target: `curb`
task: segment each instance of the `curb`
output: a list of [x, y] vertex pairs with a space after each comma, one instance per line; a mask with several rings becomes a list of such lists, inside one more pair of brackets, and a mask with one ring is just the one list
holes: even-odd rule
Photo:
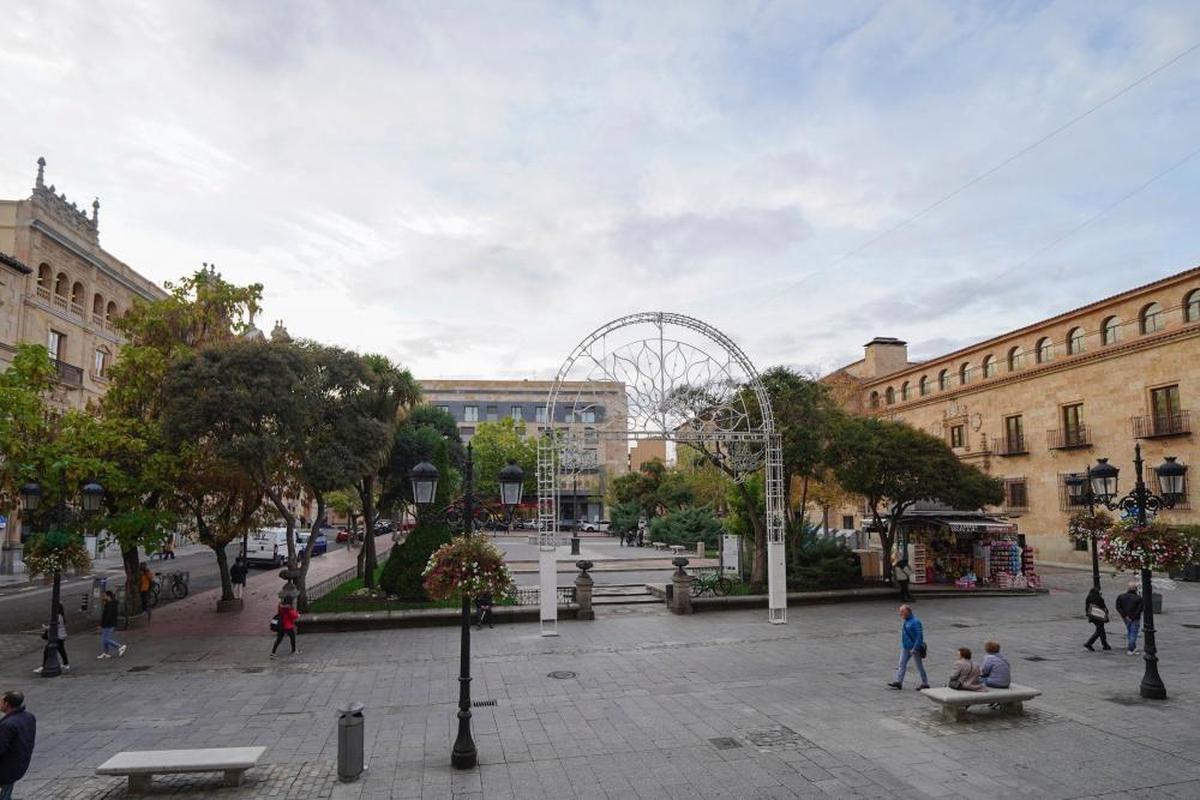
[[[366, 612], [342, 612], [311, 614], [302, 614], [297, 622], [310, 632], [344, 632], [401, 628], [411, 628], [460, 625], [461, 619], [461, 609], [441, 609], [390, 610]], [[492, 610], [492, 617], [498, 622], [540, 622], [540, 609], [536, 606], [495, 606]], [[577, 619], [578, 606], [574, 604], [558, 606], [558, 619]]]

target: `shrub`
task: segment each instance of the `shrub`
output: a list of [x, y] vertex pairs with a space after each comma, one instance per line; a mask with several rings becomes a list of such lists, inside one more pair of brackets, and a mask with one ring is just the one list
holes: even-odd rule
[[444, 522], [433, 522], [421, 522], [409, 534], [404, 542], [393, 546], [380, 577], [379, 586], [390, 595], [406, 598], [426, 598], [422, 574], [431, 556], [440, 546], [452, 540], [451, 532]]
[[719, 547], [722, 535], [726, 530], [710, 509], [700, 507], [690, 507], [671, 512], [664, 516], [652, 519], [649, 524], [650, 540], [691, 547], [698, 541], [703, 541], [706, 547]]
[[791, 548], [788, 581], [789, 588], [801, 591], [857, 587], [863, 583], [861, 566], [858, 556], [842, 543], [832, 539], [824, 539], [807, 532], [801, 537], [796, 545]]

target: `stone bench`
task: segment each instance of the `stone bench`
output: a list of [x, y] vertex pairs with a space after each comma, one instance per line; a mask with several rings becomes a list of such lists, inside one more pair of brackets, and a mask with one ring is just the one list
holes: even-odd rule
[[668, 544], [665, 542], [651, 542], [651, 544], [655, 550], [665, 550], [668, 548]]
[[1004, 689], [989, 688], [984, 691], [967, 691], [941, 687], [922, 690], [920, 693], [932, 701], [941, 705], [942, 715], [945, 720], [953, 722], [964, 721], [967, 708], [972, 705], [998, 704], [1002, 713], [1017, 715], [1024, 714], [1023, 701], [1035, 699], [1042, 691], [1015, 683]]
[[673, 555], [677, 556], [682, 555], [686, 548], [681, 545], [670, 545], [669, 548]]
[[97, 775], [128, 775], [128, 794], [144, 794], [149, 789], [153, 775], [207, 772], [224, 772], [224, 786], [235, 787], [241, 785], [245, 771], [255, 766], [267, 750], [264, 746], [247, 747], [120, 752], [96, 768]]

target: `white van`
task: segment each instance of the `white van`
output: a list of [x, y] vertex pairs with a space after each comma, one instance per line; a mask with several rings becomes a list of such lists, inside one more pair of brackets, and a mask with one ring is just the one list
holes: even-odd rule
[[254, 565], [281, 566], [287, 562], [287, 533], [285, 528], [266, 528], [253, 532], [248, 536], [246, 559], [248, 564]]

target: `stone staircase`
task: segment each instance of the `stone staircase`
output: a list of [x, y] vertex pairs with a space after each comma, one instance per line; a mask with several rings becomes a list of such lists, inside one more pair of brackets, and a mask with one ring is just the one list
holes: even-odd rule
[[596, 584], [593, 589], [592, 603], [593, 607], [627, 605], [662, 604], [663, 600], [650, 592], [644, 583], [639, 584], [608, 584], [604, 585]]

